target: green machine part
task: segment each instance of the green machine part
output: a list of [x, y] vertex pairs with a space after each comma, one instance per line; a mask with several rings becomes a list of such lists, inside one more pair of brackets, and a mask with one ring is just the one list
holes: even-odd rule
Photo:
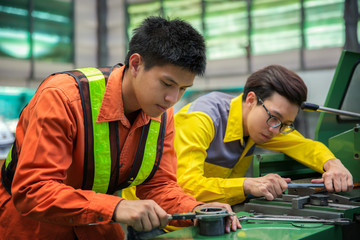
[[360, 182], [360, 124], [352, 129], [339, 134], [329, 139], [329, 147], [336, 157], [340, 159], [346, 168], [349, 169], [353, 176], [353, 180], [356, 184]]
[[[360, 125], [360, 118], [353, 118], [322, 112], [320, 115], [315, 134], [315, 139], [322, 142], [327, 145], [337, 158], [340, 159], [353, 176], [353, 180], [356, 184], [360, 182], [360, 135], [359, 131]], [[347, 51], [343, 51], [336, 69], [324, 106], [330, 108], [353, 112], [356, 113], [360, 113], [360, 57], [360, 53], [356, 53]]]
[[310, 168], [298, 162], [292, 158], [282, 153], [271, 153], [269, 154], [258, 154], [253, 156], [252, 163], [252, 177], [259, 177], [264, 176], [270, 173], [275, 173], [283, 177], [289, 177], [293, 180], [312, 177], [321, 177], [321, 175]]
[[[360, 53], [356, 53], [347, 51], [343, 51], [338, 63], [331, 85], [324, 104], [325, 107], [360, 113], [360, 96], [359, 92], [360, 88]], [[356, 124], [360, 124], [360, 119], [346, 119], [333, 114], [321, 112], [315, 133], [315, 140], [319, 141], [328, 146], [329, 142], [329, 139], [336, 135], [340, 134], [353, 128]]]
[[[301, 225], [289, 223], [274, 222], [270, 223], [265, 223], [260, 221], [258, 222], [241, 222], [242, 228], [234, 232], [226, 233], [224, 235], [216, 236], [208, 236], [200, 235], [199, 232], [198, 227], [189, 227], [165, 234], [163, 234], [151, 239], [165, 239], [193, 239], [220, 240], [227, 239], [266, 240], [291, 240], [295, 239], [310, 240], [326, 239], [329, 240], [342, 239], [342, 234], [341, 227], [332, 225], [324, 225], [316, 223], [306, 223]], [[238, 212], [236, 216], [247, 216], [251, 214], [246, 212]]]

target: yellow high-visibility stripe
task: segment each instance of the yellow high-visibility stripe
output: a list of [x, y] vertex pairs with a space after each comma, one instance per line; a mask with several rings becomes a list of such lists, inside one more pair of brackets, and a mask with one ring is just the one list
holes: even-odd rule
[[157, 140], [159, 135], [160, 127], [160, 122], [153, 120], [151, 120], [146, 142], [145, 144], [145, 148], [141, 166], [140, 167], [138, 174], [129, 186], [133, 186], [138, 185], [144, 182], [150, 174], [155, 164], [156, 157], [157, 153]]
[[81, 69], [75, 69], [82, 72], [87, 78], [89, 82], [90, 104], [91, 102], [93, 128], [94, 164], [94, 181], [92, 189], [93, 190], [100, 193], [105, 193], [107, 192], [111, 174], [111, 153], [110, 148], [109, 129], [109, 125], [107, 122], [103, 123], [96, 123], [97, 116], [98, 116], [105, 91], [106, 84], [105, 79], [102, 73], [99, 69], [95, 68], [83, 68]]

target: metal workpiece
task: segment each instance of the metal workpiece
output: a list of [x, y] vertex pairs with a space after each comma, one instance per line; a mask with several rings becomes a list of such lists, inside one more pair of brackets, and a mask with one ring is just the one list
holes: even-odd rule
[[306, 223], [318, 223], [334, 225], [348, 225], [353, 222], [352, 221], [351, 219], [345, 218], [326, 219], [322, 219], [315, 217], [310, 217], [312, 216], [306, 217], [297, 216], [279, 215], [263, 215], [258, 215], [242, 216], [238, 217], [238, 218], [240, 222], [247, 222], [252, 221], [261, 222], [265, 221], [266, 222], [270, 222], [277, 223], [275, 222]]
[[305, 204], [309, 203], [310, 199], [309, 196], [302, 196], [304, 197], [293, 198], [292, 201], [292, 208], [295, 209], [303, 209]]
[[216, 207], [209, 207], [203, 208], [198, 209], [194, 212], [186, 213], [180, 213], [169, 215], [169, 220], [179, 220], [194, 219], [198, 219], [199, 234], [207, 236], [214, 236], [223, 235], [225, 232], [226, 217], [235, 216], [235, 213], [229, 212], [224, 208]]
[[224, 218], [219, 218], [221, 219], [204, 219], [199, 221], [198, 225], [199, 229], [199, 233], [200, 235], [209, 236], [217, 236], [225, 234], [225, 226], [226, 222]]
[[[209, 207], [207, 208], [202, 208], [195, 211], [197, 216], [201, 217], [198, 224], [199, 229], [199, 233], [202, 235], [209, 236], [216, 236], [225, 234], [225, 226], [226, 222], [225, 218], [230, 215], [226, 209], [224, 208], [213, 207]], [[212, 216], [217, 216], [217, 218]]]
[[355, 213], [360, 213], [360, 209], [358, 206], [341, 204], [335, 204], [329, 201], [327, 206], [323, 206], [314, 204], [310, 202], [310, 196], [302, 196], [290, 195], [292, 196], [283, 195], [282, 198], [279, 198], [272, 201], [268, 201], [264, 199], [252, 199], [244, 205], [244, 211], [251, 213], [259, 213], [267, 215], [271, 214], [276, 215], [303, 216], [315, 216], [322, 219], [332, 219], [348, 217]]
[[305, 196], [309, 196], [309, 195], [322, 192], [323, 191], [319, 191], [319, 188], [288, 188], [287, 190], [287, 194], [292, 195]]
[[354, 206], [360, 206], [360, 189], [354, 189], [353, 191], [349, 192], [340, 193], [336, 194], [330, 194], [329, 197], [332, 202], [338, 204]]
[[194, 211], [196, 212], [182, 213], [176, 213], [168, 216], [169, 221], [170, 220], [178, 220], [197, 219], [217, 219], [230, 216], [234, 216], [236, 214], [234, 213], [229, 213], [225, 208], [213, 207], [207, 207], [209, 208], [204, 208]]
[[314, 194], [310, 196], [310, 204], [314, 205], [315, 206], [328, 206], [329, 195], [323, 194]]
[[285, 202], [291, 202], [292, 204], [292, 208], [295, 209], [303, 209], [305, 205], [306, 204], [310, 204], [314, 206], [327, 206], [329, 203], [330, 196], [326, 194], [313, 194], [306, 196], [293, 195], [289, 195], [285, 194], [284, 196], [283, 194], [281, 200]]

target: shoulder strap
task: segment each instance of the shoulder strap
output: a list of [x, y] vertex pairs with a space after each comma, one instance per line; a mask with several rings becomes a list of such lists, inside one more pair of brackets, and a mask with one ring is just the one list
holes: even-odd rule
[[167, 115], [165, 111], [161, 118], [161, 123], [154, 120], [151, 120], [148, 124], [143, 127], [141, 136], [137, 151], [131, 171], [126, 181], [120, 184], [119, 189], [123, 189], [132, 186], [138, 185], [151, 179], [160, 165], [163, 149], [166, 126], [166, 119]]
[[[110, 185], [116, 185], [117, 181], [116, 177], [112, 177], [111, 174], [113, 168], [118, 169], [118, 161], [114, 161], [110, 160], [113, 158], [117, 159], [119, 148], [117, 129], [116, 124], [108, 123], [96, 123], [97, 118], [105, 91], [106, 84], [109, 76], [113, 68], [103, 68], [99, 69], [95, 68], [81, 68], [73, 71], [65, 72], [75, 78], [78, 84], [82, 105], [84, 118], [85, 140], [83, 180], [82, 189], [93, 190], [102, 193], [108, 193]], [[109, 128], [113, 129], [112, 134], [110, 134]], [[110, 141], [110, 139], [116, 140], [114, 145], [114, 141]], [[115, 135], [115, 137], [111, 137], [110, 135]]]

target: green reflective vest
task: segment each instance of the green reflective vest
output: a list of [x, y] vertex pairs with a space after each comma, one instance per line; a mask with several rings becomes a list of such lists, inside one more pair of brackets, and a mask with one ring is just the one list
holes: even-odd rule
[[[118, 135], [118, 127], [117, 122], [112, 122], [96, 123], [96, 119], [99, 113], [108, 78], [114, 67], [118, 67], [119, 65], [109, 68], [84, 68], [71, 71], [63, 72], [74, 77], [79, 87], [84, 119], [85, 136], [84, 163], [84, 174], [83, 178], [82, 189], [87, 190], [93, 190], [100, 193], [106, 193], [111, 194], [118, 190], [131, 186], [138, 185], [151, 179], [160, 164], [163, 148], [166, 124], [166, 112], [162, 115], [161, 122], [153, 120], [143, 127], [140, 140], [130, 174], [125, 182], [119, 184], [120, 147]], [[17, 155], [15, 141], [11, 149], [2, 168], [2, 183], [11, 195], [11, 185], [16, 168], [18, 156]]]

